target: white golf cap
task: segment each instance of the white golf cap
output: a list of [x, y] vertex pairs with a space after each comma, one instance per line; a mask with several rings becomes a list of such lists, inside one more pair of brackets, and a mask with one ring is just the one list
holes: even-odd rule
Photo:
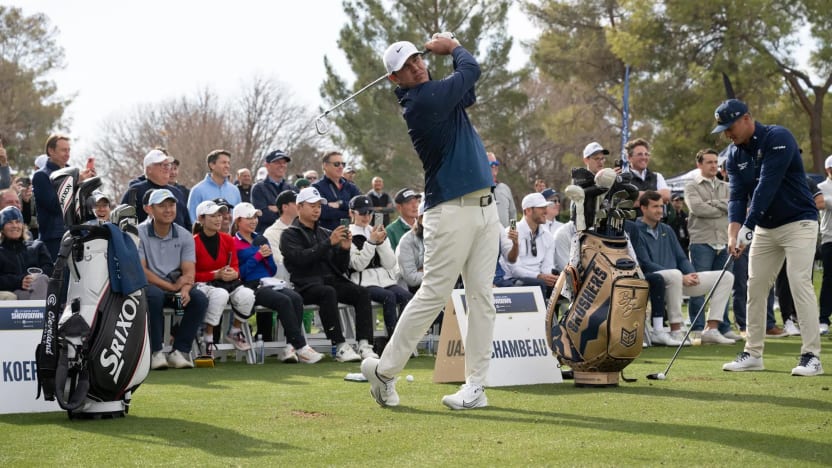
[[401, 41], [391, 44], [384, 53], [383, 61], [388, 74], [399, 71], [403, 67], [405, 63], [412, 55], [421, 53], [415, 46], [414, 44], [408, 41]]
[[313, 187], [306, 187], [299, 192], [296, 198], [296, 204], [307, 203], [317, 203], [326, 200], [322, 197], [321, 197], [317, 189]]
[[48, 160], [48, 156], [46, 154], [42, 154], [35, 159], [34, 164], [35, 166], [38, 170], [43, 168], [46, 164]]
[[600, 152], [605, 155], [609, 155], [610, 154], [609, 150], [603, 148], [598, 142], [592, 142], [586, 146], [583, 151], [583, 157], [584, 159], [588, 158], [594, 154]]
[[542, 193], [535, 192], [527, 195], [522, 199], [521, 205], [523, 210], [530, 208], [543, 207], [547, 207], [553, 205], [554, 203], [546, 200]]
[[143, 161], [143, 169], [147, 169], [150, 165], [165, 162], [173, 162], [174, 158], [167, 155], [161, 151], [154, 149], [147, 153]]
[[217, 214], [215, 213], [223, 211], [228, 212], [228, 207], [224, 205], [218, 204], [212, 200], [206, 200], [198, 204], [196, 211], [197, 216], [210, 215]]
[[832, 168], [832, 155], [831, 155], [826, 158], [824, 167], [827, 168]]
[[262, 211], [257, 209], [250, 203], [242, 202], [235, 206], [233, 212], [232, 219], [236, 220], [238, 218], [250, 218], [262, 215]]

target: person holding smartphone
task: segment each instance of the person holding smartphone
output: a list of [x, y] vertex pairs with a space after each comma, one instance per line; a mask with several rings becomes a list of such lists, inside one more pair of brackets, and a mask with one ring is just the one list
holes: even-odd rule
[[11, 169], [9, 164], [6, 150], [4, 146], [2, 138], [0, 138], [0, 190], [2, 190], [11, 187]]

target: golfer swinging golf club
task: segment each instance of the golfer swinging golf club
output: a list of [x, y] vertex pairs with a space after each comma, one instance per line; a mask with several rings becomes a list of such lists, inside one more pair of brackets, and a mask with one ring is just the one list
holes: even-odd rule
[[474, 86], [481, 73], [475, 58], [449, 33], [435, 34], [424, 47], [435, 55], [453, 55], [454, 72], [442, 80], [431, 80], [421, 54], [412, 43], [405, 41], [393, 43], [384, 53], [383, 60], [390, 79], [398, 86], [395, 90], [415, 149], [425, 170], [424, 257], [424, 275], [421, 287], [406, 307], [380, 359], [365, 359], [360, 368], [371, 385], [370, 393], [379, 405], [396, 406], [400, 400], [395, 388], [396, 376], [401, 372], [420, 339], [444, 306], [460, 273], [465, 285], [468, 321], [468, 329], [465, 341], [465, 383], [456, 394], [444, 396], [442, 403], [452, 409], [468, 409], [488, 406], [484, 386], [490, 361], [495, 310], [491, 285], [501, 226], [492, 192], [493, 179], [485, 149], [465, 110], [476, 101]]

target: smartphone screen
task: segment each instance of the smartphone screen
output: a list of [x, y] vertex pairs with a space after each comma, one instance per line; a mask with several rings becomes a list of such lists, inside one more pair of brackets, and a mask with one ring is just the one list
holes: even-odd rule
[[374, 214], [374, 218], [373, 225], [376, 226], [383, 226], [384, 218], [384, 217], [383, 213], [377, 212], [375, 213]]
[[94, 164], [94, 157], [89, 157], [87, 160], [86, 164], [86, 168], [91, 170], [94, 169], [95, 165]]
[[513, 219], [511, 220], [510, 221], [510, 229], [512, 230], [516, 230], [516, 221], [517, 220]]
[[349, 228], [350, 223], [350, 219], [348, 218], [341, 218], [340, 220], [340, 224], [345, 227], [348, 228]]

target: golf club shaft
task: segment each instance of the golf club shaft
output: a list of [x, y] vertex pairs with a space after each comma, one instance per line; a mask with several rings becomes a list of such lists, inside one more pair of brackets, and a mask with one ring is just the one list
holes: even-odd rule
[[698, 319], [709, 302], [716, 288], [719, 284], [728, 268], [731, 264], [733, 260], [733, 256], [729, 255], [717, 279], [711, 288], [702, 305], [699, 309], [680, 344], [677, 348], [666, 368], [663, 374], [666, 376], [688, 338], [692, 330], [693, 325]]

